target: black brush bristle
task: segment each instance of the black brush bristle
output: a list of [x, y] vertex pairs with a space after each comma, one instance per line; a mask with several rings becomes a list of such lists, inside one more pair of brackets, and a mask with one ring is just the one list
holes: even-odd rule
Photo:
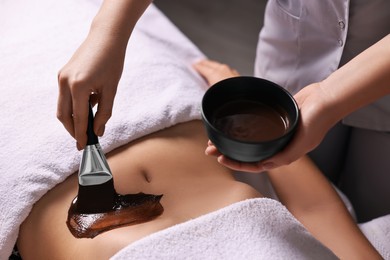
[[93, 145], [98, 143], [98, 138], [96, 134], [94, 132], [93, 128], [94, 120], [94, 116], [91, 104], [89, 104], [89, 113], [88, 120], [87, 137], [88, 135], [87, 145]]

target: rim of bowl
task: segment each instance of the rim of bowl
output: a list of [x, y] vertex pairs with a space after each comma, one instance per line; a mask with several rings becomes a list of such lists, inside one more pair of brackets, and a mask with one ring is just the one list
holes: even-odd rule
[[[279, 85], [273, 82], [266, 79], [252, 76], [237, 76], [222, 80], [214, 84], [207, 89], [203, 96], [201, 103], [201, 111], [202, 119], [206, 121], [207, 125], [213, 129], [213, 130], [227, 139], [237, 142], [241, 143], [250, 144], [255, 144], [270, 143], [281, 139], [292, 132], [295, 131], [300, 118], [300, 111], [297, 103], [292, 94], [288, 91]], [[295, 111], [297, 112], [296, 118], [289, 128], [282, 136], [270, 140], [257, 142], [255, 141], [245, 141], [236, 139], [229, 136], [215, 127], [214, 126], [205, 115], [204, 106], [206, 95], [210, 95], [210, 92], [212, 88], [218, 87], [226, 81], [236, 80], [241, 79], [245, 80], [248, 79], [254, 80], [252, 79], [263, 81], [272, 85], [273, 85], [289, 96], [293, 103]]]

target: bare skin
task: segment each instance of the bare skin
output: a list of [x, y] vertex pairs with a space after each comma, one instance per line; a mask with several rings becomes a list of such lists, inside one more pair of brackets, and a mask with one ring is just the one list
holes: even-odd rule
[[[192, 121], [169, 128], [144, 137], [121, 147], [108, 154], [108, 161], [113, 172], [117, 192], [122, 194], [143, 192], [153, 194], [164, 194], [161, 202], [165, 210], [163, 214], [155, 220], [142, 224], [114, 229], [100, 235], [93, 239], [77, 239], [71, 235], [65, 223], [70, 203], [77, 194], [77, 174], [73, 175], [42, 197], [34, 206], [30, 214], [20, 228], [18, 246], [24, 259], [107, 259], [124, 247], [145, 236], [174, 225], [216, 210], [236, 202], [250, 198], [261, 197], [261, 194], [248, 185], [238, 182], [234, 179], [230, 170], [222, 166], [211, 157], [205, 156], [203, 152], [208, 139], [201, 121]], [[292, 164], [269, 172], [270, 179], [281, 201], [304, 226], [320, 241], [342, 259], [382, 259], [378, 253], [360, 231], [352, 219], [332, 187], [319, 171], [307, 158], [303, 157]], [[194, 66], [208, 82], [239, 75], [236, 71], [223, 64], [206, 60]], [[206, 66], [204, 71], [198, 67]]]
[[[383, 259], [362, 233], [354, 221], [335, 190], [314, 163], [307, 156], [299, 159], [287, 166], [279, 167], [268, 172], [271, 182], [280, 200], [289, 210], [311, 233], [315, 237], [329, 248], [341, 259]], [[293, 188], [286, 189], [286, 185]]]
[[242, 200], [262, 196], [251, 187], [235, 180], [232, 175], [230, 170], [220, 165], [212, 158], [204, 155], [204, 146], [208, 141], [201, 121], [193, 121], [181, 124], [145, 137], [119, 148], [108, 154], [107, 158], [114, 176], [114, 181], [117, 192], [122, 194], [143, 192], [153, 194], [164, 194], [161, 202], [164, 208], [163, 214], [155, 220], [142, 224], [119, 228], [103, 233], [92, 239], [78, 239], [72, 236], [66, 225], [67, 212], [71, 202], [77, 194], [77, 174], [74, 174], [46, 194], [34, 205], [33, 210], [21, 226], [18, 242], [18, 247], [23, 259], [107, 259], [127, 245], [148, 235], [176, 224], [181, 223]]

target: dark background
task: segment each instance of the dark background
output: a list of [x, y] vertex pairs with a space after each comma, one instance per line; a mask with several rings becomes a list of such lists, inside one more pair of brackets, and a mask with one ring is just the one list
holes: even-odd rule
[[266, 0], [165, 0], [155, 0], [154, 4], [189, 38], [210, 58], [227, 64], [239, 71], [243, 75], [253, 75], [253, 71], [256, 47], [259, 32], [263, 22], [263, 17]]

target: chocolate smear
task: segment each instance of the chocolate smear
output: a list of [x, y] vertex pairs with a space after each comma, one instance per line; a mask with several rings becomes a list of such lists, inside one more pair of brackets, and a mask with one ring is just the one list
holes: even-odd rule
[[[156, 218], [162, 214], [164, 210], [160, 202], [162, 195], [155, 195], [142, 193], [121, 195], [116, 193], [113, 187], [113, 181], [111, 180], [103, 185], [96, 185], [96, 187], [86, 186], [79, 185], [79, 191], [78, 196], [72, 202], [68, 212], [67, 225], [74, 237], [79, 238], [93, 238], [102, 233], [116, 228], [148, 222]], [[94, 198], [100, 198], [105, 197], [104, 203], [100, 203]]]

